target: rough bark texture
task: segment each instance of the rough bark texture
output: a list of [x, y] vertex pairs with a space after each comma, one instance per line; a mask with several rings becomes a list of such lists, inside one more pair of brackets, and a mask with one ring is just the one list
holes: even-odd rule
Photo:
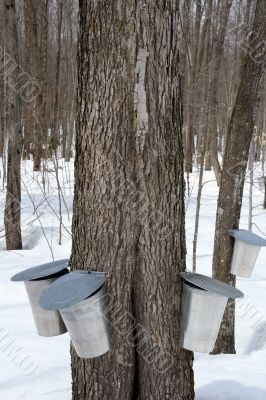
[[173, 1], [124, 1], [92, 2], [88, 0], [81, 0], [80, 5], [80, 28], [78, 52], [78, 113], [75, 173], [76, 182], [74, 203], [72, 268], [105, 270], [108, 274], [106, 289], [114, 307], [122, 310], [116, 315], [110, 311], [112, 351], [94, 360], [81, 360], [72, 352], [73, 400], [163, 400], [189, 400], [194, 398], [192, 361], [193, 353], [178, 348], [181, 288], [178, 273], [185, 269], [184, 198], [181, 109], [180, 104], [180, 81], [178, 75], [177, 31], [178, 17], [176, 6]]
[[[16, 249], [22, 249], [22, 244], [20, 218], [21, 188], [20, 178], [21, 148], [21, 136], [22, 138], [20, 103], [19, 95], [12, 89], [12, 84], [18, 80], [18, 68], [16, 68], [12, 74], [8, 74], [6, 87], [8, 103], [7, 106], [7, 124], [8, 146], [7, 175], [7, 188], [5, 208], [4, 219], [5, 226], [6, 244], [7, 250]], [[6, 53], [18, 64], [18, 43], [15, 2], [14, 0], [5, 0], [5, 43]]]
[[[228, 230], [234, 228], [238, 228], [242, 204], [242, 199], [245, 175], [247, 164], [250, 145], [254, 127], [254, 122], [258, 100], [262, 86], [265, 68], [266, 14], [266, 2], [263, 0], [257, 0], [256, 14], [252, 33], [250, 39], [249, 52], [245, 55], [240, 72], [240, 82], [236, 101], [232, 113], [228, 129], [221, 186], [219, 194], [216, 225], [213, 265], [213, 276], [231, 285], [235, 285], [235, 277], [230, 274], [230, 268], [233, 250], [233, 241], [228, 234]], [[214, 351], [215, 354], [222, 353], [235, 353], [235, 347], [234, 331], [235, 309], [234, 302], [230, 301], [226, 310], [221, 328]]]

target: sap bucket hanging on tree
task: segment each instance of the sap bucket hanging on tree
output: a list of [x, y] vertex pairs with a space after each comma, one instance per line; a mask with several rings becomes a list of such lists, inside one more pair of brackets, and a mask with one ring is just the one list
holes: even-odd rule
[[75, 271], [67, 276], [62, 277], [43, 293], [40, 299], [40, 306], [49, 310], [59, 310], [70, 335], [72, 342], [79, 357], [84, 358], [94, 358], [102, 355], [110, 350], [110, 346], [109, 329], [107, 319], [105, 315], [105, 299], [103, 285], [106, 278], [105, 273], [101, 272], [87, 271]]
[[222, 282], [206, 276], [198, 274], [185, 272], [181, 274], [183, 287], [182, 304], [182, 313], [180, 339], [180, 346], [186, 349], [197, 352], [209, 353], [213, 350], [219, 331], [228, 298], [239, 298], [244, 297], [242, 292]]
[[37, 331], [40, 336], [49, 337], [60, 335], [66, 332], [67, 330], [59, 312], [57, 311], [51, 311], [45, 310], [39, 306], [39, 299], [44, 290], [45, 290], [59, 278], [69, 273], [69, 270], [67, 269], [69, 260], [65, 259], [45, 264], [30, 268], [15, 275], [10, 279], [16, 282], [20, 281], [24, 282], [30, 303]]
[[264, 194], [266, 190], [266, 177], [261, 177], [258, 179], [259, 182], [260, 189]]
[[230, 230], [229, 233], [235, 239], [233, 256], [232, 260], [231, 269], [231, 273], [238, 276], [243, 277], [250, 277], [254, 268], [261, 247], [266, 246], [266, 240], [251, 232], [247, 230]]

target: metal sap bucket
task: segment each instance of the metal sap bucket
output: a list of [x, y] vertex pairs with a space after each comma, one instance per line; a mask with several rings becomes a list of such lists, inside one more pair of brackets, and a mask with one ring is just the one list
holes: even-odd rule
[[259, 181], [259, 186], [261, 191], [264, 192], [266, 191], [266, 177], [261, 177], [257, 180]]
[[238, 276], [243, 277], [250, 277], [254, 268], [259, 253], [262, 246], [266, 246], [266, 240], [251, 232], [247, 230], [230, 230], [229, 233], [235, 239], [233, 256], [231, 266], [231, 273]]
[[183, 286], [182, 307], [181, 329], [180, 336], [180, 346], [186, 349], [197, 352], [208, 353], [212, 351], [216, 342], [228, 298], [239, 298], [244, 297], [242, 292], [222, 282], [206, 276], [198, 274], [185, 272], [181, 273]]
[[74, 347], [79, 357], [84, 358], [93, 358], [98, 357], [109, 351], [111, 347], [110, 342], [108, 322], [105, 314], [106, 306], [103, 286], [105, 279], [105, 273], [101, 272], [85, 271], [75, 271], [58, 280], [43, 293], [40, 299], [40, 303], [41, 307], [51, 310], [59, 310], [70, 335]]
[[66, 327], [60, 314], [58, 311], [51, 311], [45, 310], [39, 306], [39, 299], [44, 290], [45, 290], [59, 278], [69, 273], [67, 268], [69, 260], [60, 260], [55, 262], [44, 264], [31, 268], [30, 268], [15, 275], [10, 279], [13, 281], [23, 281], [25, 285], [37, 331], [40, 336], [49, 337], [61, 335], [67, 331]]

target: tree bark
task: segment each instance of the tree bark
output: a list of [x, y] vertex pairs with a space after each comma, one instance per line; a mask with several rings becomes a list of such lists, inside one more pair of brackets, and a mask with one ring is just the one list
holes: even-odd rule
[[210, 86], [209, 103], [209, 126], [208, 133], [210, 148], [210, 156], [211, 162], [216, 178], [218, 185], [220, 185], [221, 177], [221, 169], [218, 157], [218, 153], [217, 138], [218, 134], [217, 129], [217, 117], [218, 101], [217, 97], [218, 91], [219, 78], [223, 53], [224, 41], [226, 28], [229, 16], [230, 9], [232, 4], [232, 0], [222, 0], [219, 18], [219, 25], [217, 39], [214, 48], [213, 62], [212, 69]]
[[43, 150], [43, 144], [45, 141], [47, 133], [46, 110], [46, 98], [47, 76], [47, 46], [48, 24], [48, 0], [44, 0], [38, 3], [33, 0], [24, 0], [25, 32], [26, 32], [25, 49], [25, 66], [28, 73], [32, 75], [34, 79], [38, 81], [41, 89], [39, 94], [35, 100], [30, 105], [26, 107], [26, 143], [27, 145], [30, 137], [30, 141], [33, 145], [32, 149], [33, 155], [33, 171], [40, 171], [41, 167], [41, 162]]
[[195, 134], [195, 104], [195, 82], [197, 74], [196, 73], [198, 67], [197, 63], [198, 45], [199, 45], [200, 29], [202, 13], [201, 0], [196, 0], [196, 13], [194, 31], [194, 39], [192, 43], [192, 58], [191, 63], [193, 63], [189, 66], [188, 73], [187, 96], [187, 121], [186, 126], [187, 126], [186, 149], [186, 172], [192, 173], [193, 167], [194, 140]]
[[67, 72], [67, 81], [68, 85], [67, 90], [67, 119], [67, 128], [65, 150], [65, 161], [69, 162], [73, 155], [72, 146], [74, 133], [75, 129], [76, 115], [76, 105], [77, 101], [76, 96], [76, 64], [73, 60], [73, 53], [75, 53], [75, 41], [73, 35], [73, 27], [72, 14], [73, 10], [72, 10], [69, 2], [65, 4], [66, 10], [67, 18], [66, 25], [67, 39], [66, 60], [67, 64], [66, 68]]
[[59, 102], [59, 91], [60, 81], [61, 49], [62, 22], [63, 4], [63, 0], [57, 0], [57, 43], [56, 66], [55, 82], [54, 93], [54, 109], [52, 125], [51, 134], [51, 146], [52, 154], [57, 151], [57, 148], [60, 142], [60, 132], [59, 134], [60, 123]]
[[[230, 268], [233, 250], [233, 241], [228, 234], [228, 230], [238, 228], [240, 217], [245, 176], [247, 165], [249, 150], [254, 128], [254, 121], [260, 93], [262, 88], [266, 59], [265, 54], [266, 26], [264, 22], [266, 17], [266, 2], [263, 0], [258, 0], [257, 3], [254, 23], [247, 52], [242, 63], [240, 74], [240, 82], [235, 103], [228, 128], [223, 170], [218, 202], [213, 263], [213, 273], [214, 277], [231, 285], [235, 285], [235, 277], [230, 274]], [[213, 354], [226, 353], [235, 353], [234, 321], [235, 319], [235, 306], [233, 301], [229, 301], [224, 317], [221, 328]]]
[[194, 398], [192, 362], [193, 354], [178, 347], [179, 334], [181, 293], [179, 273], [185, 269], [184, 195], [180, 80], [178, 74], [177, 32], [178, 20], [176, 5], [171, 1], [126, 1], [92, 2], [88, 0], [80, 0], [80, 28], [78, 50], [78, 103], [73, 230], [73, 246], [71, 264], [73, 268], [102, 270], [108, 273], [106, 288], [112, 309], [109, 314], [112, 343], [112, 351], [94, 360], [81, 360], [72, 352], [73, 400], [163, 400], [189, 400]]
[[[7, 188], [4, 218], [6, 241], [6, 246], [7, 250], [22, 249], [21, 226], [21, 184], [20, 180], [21, 158], [21, 142], [22, 138], [21, 119], [21, 113], [20, 100], [19, 96], [12, 87], [12, 83], [16, 82], [18, 78], [18, 67], [12, 73], [7, 74], [6, 78], [7, 104], [7, 122], [8, 148], [7, 171]], [[18, 65], [18, 41], [15, 2], [15, 0], [5, 0], [4, 4], [5, 14], [5, 46], [6, 52]]]

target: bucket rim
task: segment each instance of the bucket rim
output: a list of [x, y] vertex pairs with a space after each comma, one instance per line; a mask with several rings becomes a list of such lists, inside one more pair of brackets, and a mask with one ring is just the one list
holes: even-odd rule
[[53, 275], [63, 270], [68, 268], [69, 263], [69, 259], [62, 259], [52, 262], [43, 264], [33, 267], [27, 269], [20, 272], [16, 274], [11, 277], [11, 281], [16, 282], [31, 281], [47, 277], [51, 275]]
[[[60, 270], [58, 274], [48, 275], [46, 279], [46, 277], [44, 278], [28, 280], [24, 281], [25, 286], [26, 285], [39, 286], [44, 286], [48, 283], [52, 283], [56, 280], [65, 275], [70, 273], [69, 269], [65, 268], [66, 269]], [[65, 274], [59, 275], [57, 275], [61, 272]]]
[[191, 292], [196, 293], [196, 294], [208, 297], [219, 297], [225, 299], [226, 299], [226, 297], [221, 295], [221, 294], [204, 289], [198, 286], [196, 288], [196, 285], [192, 286], [191, 286], [189, 281], [184, 280], [183, 283], [184, 286], [182, 286]]
[[228, 298], [244, 298], [244, 293], [237, 289], [225, 283], [210, 277], [201, 274], [188, 272], [182, 272], [180, 274], [183, 280], [192, 283], [200, 288], [205, 290], [212, 294], [220, 295], [220, 296]]
[[90, 271], [85, 272], [76, 270], [76, 271], [70, 273], [59, 278], [46, 290], [40, 295], [39, 303], [42, 308], [50, 310], [59, 310], [68, 308], [79, 303], [93, 295], [98, 290], [102, 287], [106, 279], [106, 272]]
[[266, 240], [254, 233], [247, 230], [241, 229], [231, 229], [230, 231], [229, 229], [229, 234], [236, 240], [247, 243], [248, 244], [253, 245], [258, 247], [262, 247], [266, 246]]
[[87, 304], [92, 303], [95, 301], [97, 301], [103, 297], [105, 293], [104, 288], [102, 287], [90, 296], [77, 303], [65, 308], [61, 308], [57, 311], [70, 311], [76, 309], [76, 307], [82, 306]]

